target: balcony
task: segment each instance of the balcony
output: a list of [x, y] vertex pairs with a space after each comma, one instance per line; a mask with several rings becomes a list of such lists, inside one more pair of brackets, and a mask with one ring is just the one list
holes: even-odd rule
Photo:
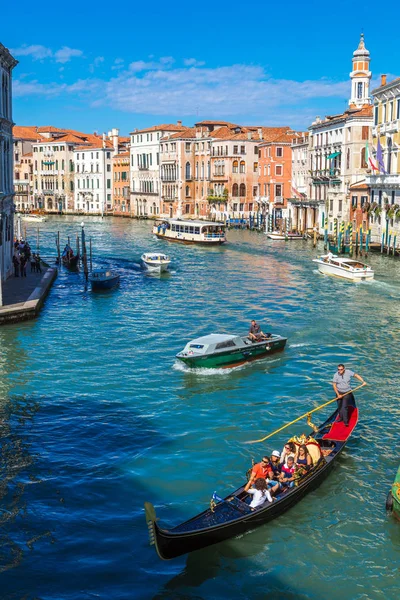
[[54, 169], [50, 170], [41, 170], [40, 173], [41, 176], [58, 176], [59, 172], [58, 170]]
[[383, 187], [400, 189], [400, 174], [396, 174], [390, 175], [392, 174], [385, 175], [381, 174], [379, 175], [372, 175], [366, 176], [366, 183], [372, 187], [378, 186]]
[[260, 204], [265, 204], [269, 203], [270, 199], [269, 196], [257, 196], [254, 198], [255, 202], [256, 202]]
[[149, 170], [149, 166], [140, 166], [138, 167], [139, 171], [147, 171]]
[[176, 175], [168, 174], [169, 175], [164, 174], [164, 176], [162, 173], [161, 177], [161, 181], [164, 182], [174, 182], [177, 180], [177, 176]]
[[171, 197], [161, 196], [161, 199], [165, 202], [174, 202], [178, 200], [178, 198], [177, 196]]
[[274, 198], [274, 204], [284, 204], [284, 197], [278, 196]]

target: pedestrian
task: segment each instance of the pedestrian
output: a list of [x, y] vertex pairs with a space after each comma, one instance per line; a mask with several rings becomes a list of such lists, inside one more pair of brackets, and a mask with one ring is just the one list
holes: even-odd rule
[[14, 268], [14, 275], [15, 277], [19, 277], [19, 275], [20, 263], [18, 254], [15, 252], [13, 255], [12, 260]]
[[38, 251], [36, 254], [35, 263], [36, 261], [36, 272], [42, 272], [41, 267], [41, 259]]
[[332, 383], [337, 398], [339, 417], [338, 422], [342, 421], [346, 427], [349, 425], [349, 406], [356, 407], [354, 395], [353, 396], [350, 383], [353, 376], [360, 381], [362, 385], [366, 385], [366, 383], [361, 376], [346, 368], [343, 364], [339, 364]]
[[30, 258], [31, 270], [31, 272], [36, 272], [36, 257], [35, 253], [33, 253]]
[[27, 260], [24, 254], [22, 254], [20, 260], [20, 271], [21, 277], [26, 277], [26, 266]]

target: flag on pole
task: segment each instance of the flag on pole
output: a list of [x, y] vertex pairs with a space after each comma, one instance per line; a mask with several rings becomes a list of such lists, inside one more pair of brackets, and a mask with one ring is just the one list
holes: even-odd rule
[[377, 150], [376, 159], [378, 164], [379, 170], [379, 172], [381, 172], [384, 174], [386, 174], [383, 157], [382, 146], [381, 146], [379, 137], [378, 136], [377, 146]]
[[369, 148], [368, 139], [366, 143], [365, 161], [372, 169], [374, 171], [379, 171], [378, 167], [374, 164], [372, 157], [369, 151]]

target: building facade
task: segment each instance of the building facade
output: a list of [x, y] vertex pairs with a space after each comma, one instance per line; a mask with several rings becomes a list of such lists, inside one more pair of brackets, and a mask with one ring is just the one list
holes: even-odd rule
[[101, 215], [112, 210], [112, 159], [115, 151], [113, 143], [105, 135], [95, 143], [77, 146], [74, 150], [74, 163], [75, 167], [74, 188], [75, 192], [74, 206], [75, 212], [87, 214], [92, 214]]
[[131, 133], [130, 161], [131, 205], [132, 216], [139, 218], [144, 217], [154, 218], [160, 214], [161, 192], [161, 182], [160, 161], [159, 157], [160, 151], [160, 139], [167, 134], [172, 134], [184, 129], [180, 120], [177, 124], [163, 124], [140, 130], [136, 130]]
[[351, 185], [365, 183], [368, 167], [366, 159], [367, 143], [371, 141], [372, 107], [369, 95], [369, 85], [371, 74], [369, 69], [370, 57], [369, 52], [365, 47], [363, 35], [358, 47], [353, 54], [353, 69], [350, 74], [351, 82], [351, 95], [348, 109], [342, 114], [316, 119], [309, 129], [309, 167], [310, 177], [308, 198], [328, 220], [328, 232], [333, 233], [336, 224], [348, 223], [352, 217], [351, 210]]
[[131, 217], [130, 173], [130, 154], [129, 149], [114, 155], [112, 160], [113, 182], [112, 214], [116, 216]]
[[[370, 195], [369, 210], [372, 241], [381, 242], [383, 235], [385, 245], [389, 240], [389, 236], [392, 231], [392, 240], [395, 234], [400, 243], [400, 103], [400, 77], [388, 83], [385, 75], [382, 75], [380, 87], [372, 91], [374, 115], [372, 134], [373, 157], [370, 166], [371, 168], [367, 177], [367, 182], [370, 187]], [[380, 147], [380, 152], [378, 152], [378, 143]]]
[[13, 128], [13, 144], [14, 166], [14, 189], [15, 193], [14, 200], [16, 211], [21, 212], [30, 211], [34, 209], [33, 185], [33, 158], [32, 147], [33, 143], [38, 141], [41, 137], [37, 130], [37, 126], [19, 126], [15, 125]]
[[13, 224], [14, 210], [13, 199], [14, 195], [13, 182], [13, 145], [12, 130], [13, 126], [12, 115], [12, 71], [18, 63], [4, 46], [0, 43], [0, 306], [2, 302], [2, 282], [11, 274], [12, 268], [13, 234]]

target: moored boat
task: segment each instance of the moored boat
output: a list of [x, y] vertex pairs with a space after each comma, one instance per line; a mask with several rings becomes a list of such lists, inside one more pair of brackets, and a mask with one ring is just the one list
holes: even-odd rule
[[225, 224], [217, 222], [196, 221], [177, 219], [170, 219], [156, 223], [153, 228], [153, 232], [159, 239], [186, 244], [198, 244], [207, 246], [212, 245], [219, 245], [226, 242], [225, 228]]
[[69, 253], [64, 254], [66, 255], [62, 255], [61, 259], [64, 266], [68, 268], [69, 269], [77, 269], [79, 266], [79, 258], [80, 258], [79, 254], [73, 255]]
[[150, 543], [154, 545], [161, 559], [170, 559], [212, 545], [242, 534], [268, 522], [286, 512], [310, 492], [316, 489], [329, 474], [346, 444], [358, 420], [358, 409], [351, 407], [349, 426], [345, 427], [343, 423], [337, 421], [338, 411], [334, 412], [318, 429], [316, 433], [312, 434], [306, 438], [300, 437], [298, 443], [306, 443], [313, 460], [313, 467], [297, 481], [295, 487], [280, 489], [272, 503], [267, 501], [256, 509], [249, 508], [250, 498], [244, 489], [245, 483], [225, 498], [212, 498], [209, 508], [190, 519], [170, 529], [164, 529], [159, 525], [153, 505], [145, 502], [145, 514], [150, 536]]
[[148, 271], [155, 272], [164, 272], [168, 270], [169, 265], [171, 261], [167, 255], [159, 253], [144, 253], [141, 257], [142, 262], [144, 266]]
[[112, 270], [106, 269], [95, 269], [90, 273], [89, 278], [92, 288], [92, 290], [108, 290], [114, 288], [119, 283], [120, 279], [120, 275], [116, 272]]
[[38, 223], [40, 222], [44, 222], [46, 221], [46, 217], [42, 215], [31, 213], [19, 213], [15, 216], [20, 216], [23, 221], [34, 222]]
[[288, 233], [282, 232], [277, 231], [275, 232], [267, 232], [267, 236], [269, 239], [276, 240], [300, 240], [305, 238], [302, 234], [294, 232], [286, 232]]
[[359, 281], [372, 280], [374, 277], [374, 272], [371, 267], [357, 260], [339, 257], [330, 253], [329, 254], [320, 256], [319, 258], [313, 260], [318, 266], [319, 273], [340, 277], [354, 281]]
[[386, 502], [386, 506], [387, 510], [392, 511], [394, 515], [400, 522], [400, 468], [399, 466], [395, 480], [388, 495]]
[[251, 341], [247, 336], [243, 336], [223, 334], [210, 334], [198, 338], [188, 342], [183, 350], [176, 355], [177, 358], [191, 368], [226, 368], [243, 364], [254, 360], [263, 358], [268, 355], [284, 349], [287, 339], [279, 335], [274, 334], [259, 341], [255, 342]]

